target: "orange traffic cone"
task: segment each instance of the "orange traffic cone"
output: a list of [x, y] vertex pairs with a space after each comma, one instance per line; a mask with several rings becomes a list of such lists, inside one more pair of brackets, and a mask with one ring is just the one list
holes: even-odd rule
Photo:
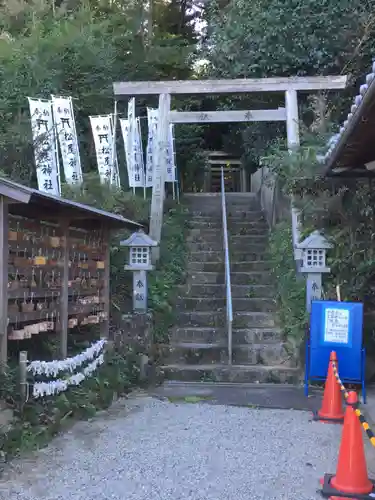
[[327, 423], [342, 423], [344, 419], [344, 413], [342, 405], [342, 397], [339, 384], [334, 374], [332, 363], [334, 361], [338, 370], [338, 365], [336, 352], [332, 350], [330, 357], [328, 372], [326, 380], [322, 405], [321, 409], [318, 412], [314, 413], [314, 420], [318, 420]]
[[369, 493], [373, 492], [374, 484], [368, 477], [363, 441], [361, 425], [355, 411], [354, 406], [358, 401], [356, 392], [350, 392], [347, 399], [348, 406], [346, 410], [336, 474], [337, 475], [325, 474], [323, 482], [322, 494], [332, 500], [343, 500], [348, 494], [370, 499]]

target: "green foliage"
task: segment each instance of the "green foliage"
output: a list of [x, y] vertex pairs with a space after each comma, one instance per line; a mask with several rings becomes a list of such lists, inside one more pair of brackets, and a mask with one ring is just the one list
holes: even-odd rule
[[[34, 164], [27, 96], [46, 98], [52, 94], [73, 96], [76, 115], [77, 130], [84, 170], [89, 171], [95, 168], [95, 157], [88, 116], [113, 112], [113, 97], [112, 82], [124, 80], [150, 80], [187, 78], [190, 73], [188, 57], [193, 51], [191, 34], [184, 39], [184, 29], [176, 30], [170, 22], [165, 25], [165, 29], [173, 28], [175, 32], [164, 32], [162, 26], [156, 26], [152, 45], [146, 44], [144, 29], [144, 14], [131, 1], [127, 4], [64, 1], [53, 13], [49, 4], [36, 2], [26, 3], [14, 0], [0, 8], [0, 113], [2, 118], [0, 126], [0, 156], [5, 170], [16, 180], [29, 184], [35, 184]], [[160, 2], [154, 16], [162, 17], [168, 6]], [[178, 15], [177, 6], [170, 15]]]
[[289, 221], [281, 221], [273, 229], [270, 237], [269, 246], [269, 257], [272, 264], [272, 272], [276, 289], [276, 295], [278, 302], [280, 319], [284, 333], [287, 339], [299, 345], [304, 337], [306, 323], [307, 319], [305, 303], [306, 303], [305, 286], [304, 280], [298, 279], [297, 276], [293, 253], [291, 227]]
[[[314, 0], [258, 0], [251, 2], [240, 0], [220, 1], [210, 2], [205, 14], [208, 26], [205, 56], [210, 62], [210, 76], [218, 78], [249, 78], [330, 75], [344, 74], [355, 75], [353, 84], [362, 83], [364, 75], [369, 72], [373, 55], [373, 38], [375, 34], [375, 1], [349, 0], [326, 0], [318, 2]], [[247, 161], [249, 168], [253, 169], [267, 149], [270, 141], [286, 135], [284, 123], [257, 123], [250, 126], [234, 125], [226, 132], [228, 146], [236, 147]], [[230, 102], [239, 109], [275, 108], [284, 105], [284, 96], [280, 93], [264, 93], [232, 98]], [[337, 122], [342, 112], [348, 109], [350, 91], [330, 92], [330, 106], [333, 121]], [[313, 120], [308, 109], [308, 96], [299, 94], [301, 117], [309, 121]], [[243, 138], [243, 145], [239, 144], [238, 136]]]
[[174, 305], [177, 294], [176, 286], [183, 283], [185, 278], [186, 268], [187, 249], [186, 245], [187, 227], [187, 212], [183, 205], [179, 205], [169, 210], [163, 226], [161, 244], [161, 257], [156, 270], [149, 275], [149, 294], [150, 308], [152, 309], [154, 317], [154, 342], [161, 343], [168, 341], [168, 332], [170, 328], [175, 322], [175, 310]]

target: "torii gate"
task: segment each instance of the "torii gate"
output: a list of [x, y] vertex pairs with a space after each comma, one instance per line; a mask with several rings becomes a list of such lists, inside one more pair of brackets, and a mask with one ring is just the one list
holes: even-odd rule
[[[299, 140], [298, 91], [312, 91], [345, 89], [347, 82], [347, 76], [317, 76], [315, 77], [280, 77], [253, 79], [201, 80], [170, 81], [116, 82], [113, 85], [115, 100], [131, 96], [159, 95], [158, 154], [155, 163], [151, 208], [150, 235], [155, 241], [160, 242], [163, 214], [164, 191], [166, 170], [166, 160], [165, 155], [159, 156], [161, 151], [167, 148], [169, 123], [212, 123], [217, 122], [286, 121], [288, 149], [292, 149], [299, 146]], [[267, 110], [227, 111], [205, 112], [183, 112], [171, 111], [171, 95], [218, 94], [254, 93], [255, 92], [285, 92], [285, 108]], [[292, 207], [293, 243], [295, 247], [299, 239], [298, 234], [298, 211]], [[154, 261], [159, 259], [159, 247], [154, 255]]]

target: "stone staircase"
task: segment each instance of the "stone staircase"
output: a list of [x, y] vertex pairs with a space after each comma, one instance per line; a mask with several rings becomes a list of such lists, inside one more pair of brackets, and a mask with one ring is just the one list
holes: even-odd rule
[[297, 370], [287, 351], [277, 321], [274, 291], [269, 270], [269, 262], [265, 261], [268, 233], [268, 228], [256, 197], [250, 193], [227, 193], [228, 228], [230, 244], [231, 274], [233, 310], [233, 364], [229, 367], [227, 348], [225, 274], [221, 206], [221, 194], [204, 194], [184, 195], [191, 214], [189, 242], [190, 254], [187, 283], [180, 287], [177, 304], [178, 312], [178, 323], [171, 333], [167, 364], [163, 367], [166, 379], [182, 381], [206, 381], [251, 383], [258, 382], [296, 382]]

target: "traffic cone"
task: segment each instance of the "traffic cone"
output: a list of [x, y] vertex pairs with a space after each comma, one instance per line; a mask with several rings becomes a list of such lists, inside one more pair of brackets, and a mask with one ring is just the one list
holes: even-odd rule
[[343, 500], [347, 494], [360, 496], [362, 498], [373, 498], [368, 494], [373, 491], [374, 485], [372, 481], [368, 478], [361, 425], [355, 411], [354, 405], [358, 402], [357, 394], [353, 391], [348, 394], [347, 403], [348, 405], [346, 410], [343, 429], [336, 474], [335, 475], [325, 474], [323, 482], [322, 494], [332, 500]]
[[339, 384], [334, 374], [333, 369], [332, 362], [335, 362], [338, 370], [338, 365], [336, 351], [331, 351], [328, 372], [325, 385], [322, 405], [321, 409], [317, 412], [314, 413], [314, 420], [318, 420], [327, 423], [342, 423], [344, 419], [344, 413], [342, 405], [342, 397]]

